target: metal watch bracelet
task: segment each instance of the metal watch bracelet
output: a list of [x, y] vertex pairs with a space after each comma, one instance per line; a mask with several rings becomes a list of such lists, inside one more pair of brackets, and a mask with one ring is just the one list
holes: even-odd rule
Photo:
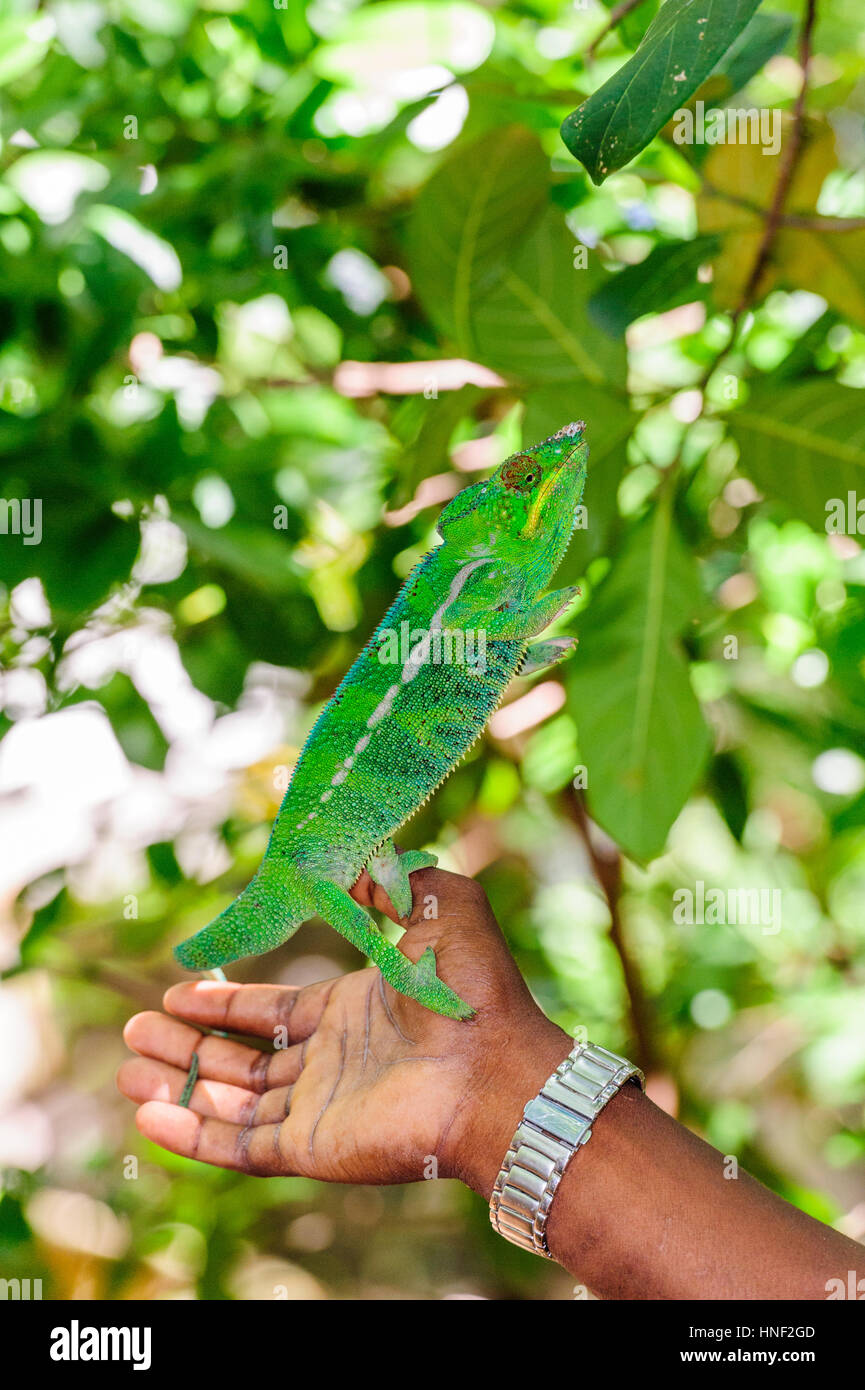
[[566, 1166], [577, 1150], [591, 1138], [593, 1120], [626, 1082], [632, 1081], [644, 1088], [644, 1074], [627, 1060], [593, 1043], [578, 1044], [524, 1109], [523, 1118], [514, 1135], [490, 1197], [490, 1220], [500, 1235], [524, 1249], [552, 1258], [546, 1239], [546, 1225], [552, 1202]]

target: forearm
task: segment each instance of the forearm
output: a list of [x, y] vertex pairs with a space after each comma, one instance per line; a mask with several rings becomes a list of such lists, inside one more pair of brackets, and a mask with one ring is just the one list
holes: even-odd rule
[[[865, 1265], [863, 1247], [791, 1207], [741, 1170], [733, 1177], [724, 1157], [658, 1108], [630, 1084], [607, 1105], [595, 1123], [590, 1141], [574, 1154], [556, 1194], [547, 1225], [547, 1239], [555, 1259], [598, 1296], [613, 1299], [824, 1299], [827, 1281]], [[503, 1077], [505, 1089], [469, 1134], [472, 1151], [464, 1166], [464, 1179], [487, 1200], [524, 1105], [569, 1051], [573, 1040], [550, 1025]]]

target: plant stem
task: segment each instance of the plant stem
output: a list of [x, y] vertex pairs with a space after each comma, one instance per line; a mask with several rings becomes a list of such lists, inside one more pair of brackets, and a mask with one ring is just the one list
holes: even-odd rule
[[603, 40], [628, 14], [640, 4], [643, 0], [622, 0], [611, 10], [607, 22], [599, 33], [592, 41], [586, 51], [586, 58], [590, 60], [594, 58], [597, 49]]
[[624, 936], [620, 911], [622, 875], [622, 861], [620, 852], [614, 844], [598, 843], [582, 797], [570, 784], [563, 793], [564, 808], [577, 827], [585, 845], [595, 877], [604, 894], [610, 914], [609, 936], [620, 961], [635, 1041], [634, 1060], [645, 1073], [659, 1070], [659, 1061], [651, 1024], [651, 1012], [636, 963], [631, 956]]
[[769, 262], [772, 248], [780, 227], [782, 215], [801, 151], [806, 98], [807, 97], [812, 35], [816, 19], [816, 0], [806, 0], [806, 7], [799, 45], [799, 59], [802, 72], [802, 81], [793, 112], [793, 129], [785, 152], [757, 254], [734, 315], [734, 325], [756, 295]]

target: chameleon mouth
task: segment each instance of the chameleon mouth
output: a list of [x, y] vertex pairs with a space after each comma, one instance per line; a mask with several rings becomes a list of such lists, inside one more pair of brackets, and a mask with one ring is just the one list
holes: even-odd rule
[[563, 470], [569, 461], [569, 456], [565, 456], [555, 469], [549, 472], [540, 487], [532, 503], [524, 530], [526, 534], [532, 535], [537, 529], [550, 495], [557, 489]]

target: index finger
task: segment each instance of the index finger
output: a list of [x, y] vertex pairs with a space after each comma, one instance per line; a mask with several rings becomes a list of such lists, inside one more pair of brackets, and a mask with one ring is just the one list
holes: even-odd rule
[[283, 1028], [285, 1041], [292, 1043], [306, 1040], [316, 1029], [336, 979], [332, 979], [301, 987], [209, 981], [186, 982], [172, 986], [164, 996], [164, 1006], [169, 1013], [204, 1026], [261, 1037], [274, 1041]]

